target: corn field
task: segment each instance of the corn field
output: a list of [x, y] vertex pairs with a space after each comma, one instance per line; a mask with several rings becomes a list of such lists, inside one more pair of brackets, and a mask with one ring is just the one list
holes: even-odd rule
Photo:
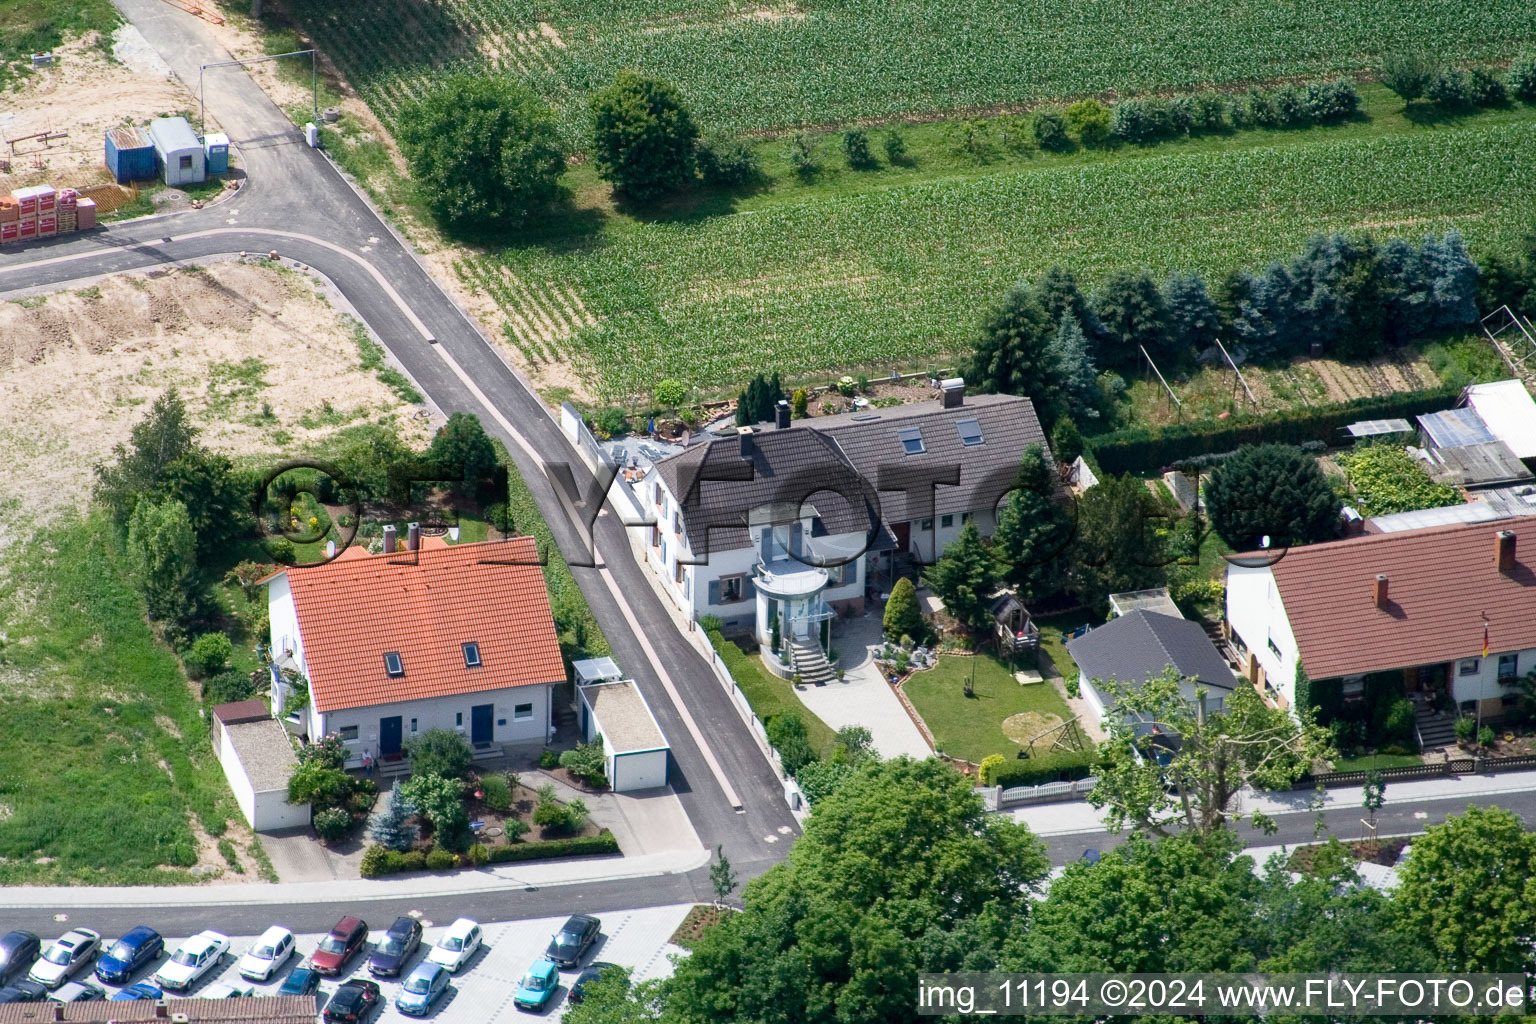
[[1292, 255], [1314, 233], [1339, 229], [1412, 237], [1459, 227], [1475, 251], [1512, 242], [1536, 215], [1536, 122], [1516, 123], [1431, 133], [1238, 151], [1179, 154], [931, 182], [855, 195], [749, 205], [740, 213], [687, 222], [615, 222], [598, 241], [566, 252], [534, 246], [457, 264], [462, 280], [500, 308], [505, 333], [531, 362], [564, 360], [607, 396], [648, 390], [656, 379], [671, 377], [702, 387], [733, 387], [765, 367], [810, 374], [921, 366], [965, 349], [985, 310], [1010, 282], [1060, 263], [1091, 284], [1115, 268], [1148, 266], [1159, 276], [1177, 269], [1199, 270], [1211, 277]]
[[1103, 92], [1194, 88], [1202, 85], [1374, 69], [1388, 50], [1417, 46], [1453, 61], [1495, 61], [1536, 40], [1536, 6], [1525, 0], [1342, 0], [1335, 4], [1190, 3], [1186, 0], [1149, 0], [1134, 4], [1102, 0], [863, 0], [433, 0], [290, 0], [286, 4], [386, 122], [439, 71], [462, 66], [515, 74], [556, 104], [573, 142], [581, 138], [583, 96], [622, 68], [641, 68], [675, 81], [707, 128], [746, 131]]

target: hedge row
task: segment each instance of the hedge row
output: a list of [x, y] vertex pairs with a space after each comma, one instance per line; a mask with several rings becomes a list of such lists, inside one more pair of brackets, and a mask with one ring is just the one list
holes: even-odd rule
[[1107, 473], [1149, 472], [1177, 465], [1183, 460], [1231, 450], [1245, 444], [1275, 442], [1297, 444], [1317, 440], [1334, 447], [1344, 440], [1339, 432], [1349, 424], [1364, 419], [1409, 418], [1450, 407], [1460, 395], [1459, 387], [1442, 386], [1424, 390], [1369, 397], [1238, 420], [1189, 422], [1164, 427], [1130, 428], [1088, 439], [1100, 468]]
[[1083, 752], [1050, 754], [1015, 761], [991, 773], [992, 784], [1005, 788], [1020, 786], [1030, 786], [1061, 781], [1072, 781], [1088, 777], [1091, 773], [1094, 754]]
[[375, 843], [365, 852], [360, 869], [362, 877], [375, 877], [411, 871], [430, 870], [438, 871], [455, 869], [465, 862], [476, 864], [485, 862], [496, 863], [570, 857], [616, 854], [620, 852], [616, 838], [605, 828], [598, 835], [515, 843], [501, 846], [485, 847], [478, 844], [471, 848], [471, 855], [459, 856], [444, 850], [396, 852]]

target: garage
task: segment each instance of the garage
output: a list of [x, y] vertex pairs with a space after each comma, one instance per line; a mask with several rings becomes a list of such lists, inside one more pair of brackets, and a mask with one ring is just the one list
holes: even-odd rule
[[610, 679], [579, 685], [582, 735], [587, 743], [601, 738], [606, 756], [606, 770], [612, 789], [617, 793], [664, 787], [667, 783], [669, 748], [660, 728], [637, 686], [632, 680]]
[[291, 740], [282, 725], [272, 718], [265, 702], [258, 699], [214, 706], [212, 736], [216, 752], [242, 813], [254, 830], [259, 832], [309, 826], [311, 809], [308, 804], [292, 805], [287, 802], [288, 781], [298, 764]]

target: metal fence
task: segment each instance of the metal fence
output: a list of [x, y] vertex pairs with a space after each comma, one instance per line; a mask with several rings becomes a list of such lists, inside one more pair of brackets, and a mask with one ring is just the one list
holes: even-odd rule
[[[1536, 755], [1498, 758], [1463, 757], [1450, 759], [1438, 764], [1429, 764], [1380, 769], [1379, 774], [1384, 781], [1419, 779], [1472, 774], [1493, 774], [1503, 771], [1536, 769]], [[1363, 784], [1370, 773], [1364, 770], [1326, 773], [1314, 776], [1302, 776], [1293, 789], [1312, 789], [1318, 787], [1352, 786]]]

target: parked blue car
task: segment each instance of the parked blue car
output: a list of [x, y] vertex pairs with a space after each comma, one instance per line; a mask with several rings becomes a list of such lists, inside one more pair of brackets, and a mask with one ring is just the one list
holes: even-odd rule
[[396, 1007], [404, 1014], [415, 1016], [426, 1016], [436, 1002], [447, 990], [450, 974], [443, 966], [432, 962], [423, 962], [414, 969], [403, 984], [401, 990], [396, 999]]
[[150, 982], [139, 982], [128, 986], [113, 994], [109, 997], [111, 1001], [129, 1001], [142, 1000], [157, 1001], [164, 997], [163, 990]]
[[519, 1009], [530, 1011], [542, 1011], [558, 989], [559, 985], [559, 968], [551, 960], [543, 959], [533, 964], [526, 973], [515, 991], [514, 1004]]
[[164, 941], [158, 932], [148, 926], [140, 926], [131, 930], [110, 947], [105, 955], [100, 957], [95, 968], [95, 975], [103, 982], [116, 985], [125, 983], [140, 969], [156, 961], [164, 951]]
[[295, 967], [284, 980], [278, 991], [278, 995], [306, 995], [316, 992], [322, 976], [316, 971], [303, 967]]

